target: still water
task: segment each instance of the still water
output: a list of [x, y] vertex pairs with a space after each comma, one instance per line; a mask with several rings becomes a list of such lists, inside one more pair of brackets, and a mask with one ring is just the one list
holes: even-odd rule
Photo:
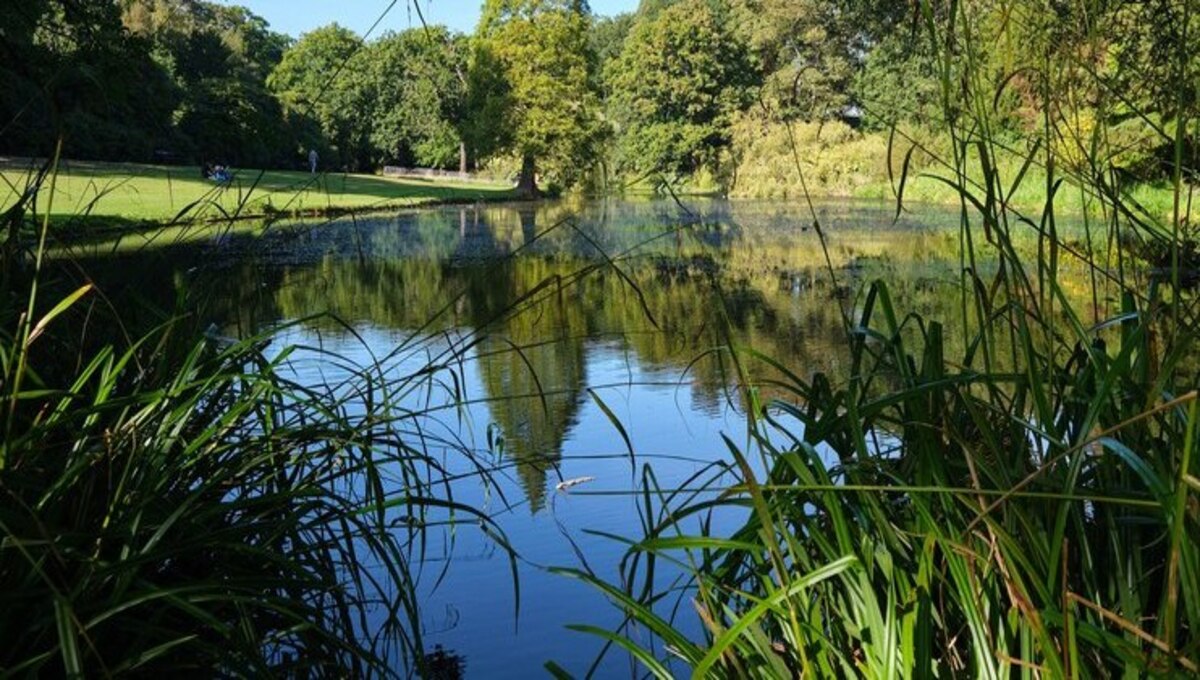
[[[665, 489], [696, 485], [718, 474], [710, 465], [729, 457], [722, 435], [744, 442], [746, 425], [737, 377], [759, 385], [764, 398], [787, 396], [769, 381], [779, 376], [747, 354], [750, 349], [778, 359], [801, 377], [820, 371], [839, 381], [848, 356], [843, 318], [854, 314], [866, 284], [884, 276], [903, 309], [946, 320], [958, 315], [957, 212], [929, 207], [895, 221], [891, 204], [827, 201], [816, 206], [825, 248], [806, 205], [689, 200], [451, 206], [323, 223], [271, 227], [263, 236], [226, 234], [178, 244], [124, 242], [106, 260], [111, 267], [141, 269], [143, 290], [125, 291], [164, 307], [182, 299], [217, 332], [234, 336], [284, 326], [277, 347], [290, 342], [322, 350], [300, 355], [289, 367], [301, 381], [321, 382], [352, 367], [375, 364], [401, 382], [403, 404], [425, 415], [415, 444], [438, 457], [455, 480], [448, 488], [456, 500], [486, 511], [518, 557], [470, 521], [431, 530], [420, 562], [424, 644], [461, 664], [467, 678], [541, 677], [551, 660], [575, 675], [629, 676], [629, 658], [566, 626], [581, 623], [617, 629], [621, 614], [591, 587], [547, 569], [572, 566], [615, 582], [626, 546], [612, 537], [640, 538], [647, 518], [642, 490], [652, 469], [653, 483]], [[666, 616], [675, 608], [683, 629], [700, 634], [686, 596], [660, 605]], [[439, 361], [448, 368], [434, 377], [406, 378]], [[715, 530], [729, 529], [738, 517], [717, 517]], [[561, 491], [561, 481], [588, 479]]]

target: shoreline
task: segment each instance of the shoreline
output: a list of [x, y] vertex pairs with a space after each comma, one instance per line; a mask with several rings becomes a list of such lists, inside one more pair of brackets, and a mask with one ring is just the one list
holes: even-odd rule
[[[475, 198], [459, 197], [434, 197], [409, 199], [365, 206], [331, 206], [290, 210], [248, 212], [208, 217], [200, 216], [169, 220], [140, 219], [111, 215], [50, 215], [50, 236], [61, 246], [92, 245], [130, 236], [147, 235], [164, 230], [196, 228], [207, 231], [220, 226], [242, 226], [256, 221], [265, 229], [281, 221], [319, 219], [332, 220], [352, 215], [370, 216], [410, 209], [433, 208], [443, 206], [505, 203], [520, 199], [510, 196], [480, 196]], [[26, 215], [25, 224], [39, 232], [41, 228], [40, 216], [36, 223]]]

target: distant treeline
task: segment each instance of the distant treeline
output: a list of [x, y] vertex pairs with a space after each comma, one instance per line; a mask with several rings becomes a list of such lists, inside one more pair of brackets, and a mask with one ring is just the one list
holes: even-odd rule
[[367, 45], [352, 32], [336, 26], [319, 29], [297, 41], [271, 30], [266, 21], [245, 8], [195, 0], [23, 0], [0, 11], [0, 130], [0, 153], [47, 157], [61, 134], [67, 157], [116, 161], [220, 162], [259, 167], [299, 167], [308, 149], [316, 148], [327, 166], [362, 170], [385, 163], [458, 167], [459, 135], [448, 122], [456, 117], [458, 88], [445, 83], [465, 61], [465, 40], [440, 28], [385, 35]]
[[268, 29], [266, 22], [243, 9], [201, 2], [141, 0], [32, 0], [7, 4], [0, 21], [4, 89], [0, 90], [0, 119], [5, 127], [0, 152], [47, 156], [62, 133], [66, 154], [79, 159], [148, 161], [158, 157], [226, 159], [246, 163], [279, 163], [298, 146], [293, 140], [315, 130], [301, 116], [289, 116], [265, 83], [289, 46], [289, 39]]
[[[362, 171], [387, 164], [458, 169], [486, 162], [521, 173], [526, 189], [535, 190], [534, 177], [561, 187], [583, 184], [600, 187], [688, 180], [752, 194], [792, 180], [796, 128], [806, 149], [829, 150], [813, 169], [816, 186], [842, 187], [886, 175], [884, 133], [900, 125], [908, 138], [935, 139], [944, 126], [939, 84], [956, 73], [938, 72], [920, 27], [927, 20], [912, 3], [883, 0], [644, 0], [634, 14], [596, 18], [583, 0], [485, 0], [480, 24], [472, 37], [433, 27], [386, 34], [368, 41], [335, 24], [291, 40], [248, 10], [197, 0], [28, 0], [0, 13], [0, 65], [6, 85], [0, 93], [1, 153], [46, 155], [62, 132], [71, 157], [110, 160], [216, 160], [243, 165], [282, 167], [300, 164], [303, 150], [316, 148], [328, 166]], [[1075, 49], [1086, 37], [1054, 34], [1061, 18], [1045, 14], [1017, 22], [1028, 15], [999, 2], [993, 11], [1005, 37], [975, 55], [997, 86], [993, 106], [1015, 139], [1043, 129], [1066, 161], [1079, 156], [1102, 117], [1122, 139], [1111, 166], [1140, 180], [1169, 176], [1176, 145], [1160, 133], [1173, 118], [1197, 114], [1196, 84], [1159, 65], [1170, 14], [1149, 0], [1119, 7], [1123, 30], [1113, 34], [1102, 54]], [[1100, 75], [1097, 81], [1121, 93], [1128, 106], [1089, 112], [1087, 92], [1080, 92], [1084, 114], [1047, 121], [1032, 103], [1041, 86], [1025, 67], [1038, 58]], [[1195, 135], [1184, 135], [1183, 150], [1195, 154]], [[1043, 45], [1054, 53], [1030, 54], [1028, 45]]]

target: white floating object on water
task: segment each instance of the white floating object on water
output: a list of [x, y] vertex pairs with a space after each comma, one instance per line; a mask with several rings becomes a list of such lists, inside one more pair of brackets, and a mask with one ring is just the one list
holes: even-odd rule
[[562, 481], [556, 484], [556, 490], [560, 492], [565, 492], [575, 486], [596, 480], [594, 476], [585, 476]]

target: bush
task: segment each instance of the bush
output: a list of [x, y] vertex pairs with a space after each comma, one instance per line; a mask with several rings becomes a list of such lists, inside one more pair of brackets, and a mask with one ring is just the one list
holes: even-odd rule
[[[764, 120], [761, 116], [750, 113], [742, 116], [733, 126], [733, 145], [736, 150], [731, 159], [735, 167], [730, 194], [738, 197], [761, 198], [801, 198], [805, 192], [796, 166], [797, 156], [803, 171], [803, 181], [809, 192], [820, 195], [849, 196], [862, 186], [887, 179], [887, 137], [881, 134], [863, 134], [840, 122], [812, 123], [791, 123], [789, 137], [789, 124]], [[793, 138], [795, 143], [795, 155], [792, 146]]]

